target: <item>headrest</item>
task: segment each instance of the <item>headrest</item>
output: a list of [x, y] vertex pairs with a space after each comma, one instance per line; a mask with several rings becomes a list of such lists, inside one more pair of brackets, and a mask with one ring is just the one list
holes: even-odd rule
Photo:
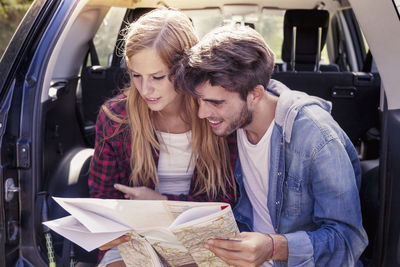
[[329, 12], [325, 10], [321, 10], [313, 9], [309, 10], [301, 9], [292, 9], [286, 11], [284, 18], [284, 38], [282, 48], [282, 60], [290, 63], [291, 57], [293, 27], [297, 26], [296, 35], [296, 63], [315, 63], [315, 59], [317, 54], [318, 38], [318, 28], [322, 27], [321, 44], [321, 52], [325, 44], [329, 23]]

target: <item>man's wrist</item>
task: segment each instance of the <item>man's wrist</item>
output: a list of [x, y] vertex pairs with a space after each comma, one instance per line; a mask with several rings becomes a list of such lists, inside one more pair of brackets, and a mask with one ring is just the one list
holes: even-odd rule
[[288, 259], [288, 242], [285, 236], [284, 235], [276, 234], [269, 234], [273, 242], [273, 246], [274, 250], [273, 253], [272, 260], [287, 261]]
[[265, 234], [270, 240], [271, 241], [271, 245], [267, 247], [271, 247], [270, 251], [271, 251], [269, 255], [266, 260], [268, 261], [273, 260], [274, 255], [275, 251], [275, 247], [274, 240], [270, 234]]

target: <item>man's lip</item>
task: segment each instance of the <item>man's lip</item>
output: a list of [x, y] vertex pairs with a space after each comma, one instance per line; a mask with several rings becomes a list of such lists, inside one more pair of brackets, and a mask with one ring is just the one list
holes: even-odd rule
[[215, 128], [220, 126], [223, 122], [222, 120], [213, 120], [207, 119], [211, 127]]

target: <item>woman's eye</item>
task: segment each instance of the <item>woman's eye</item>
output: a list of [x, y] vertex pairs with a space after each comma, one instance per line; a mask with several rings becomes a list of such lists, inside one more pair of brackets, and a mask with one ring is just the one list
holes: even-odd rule
[[161, 75], [163, 76], [153, 76], [153, 79], [157, 80], [161, 80], [165, 78], [165, 75]]
[[139, 78], [140, 76], [141, 75], [135, 74], [131, 75], [135, 78]]

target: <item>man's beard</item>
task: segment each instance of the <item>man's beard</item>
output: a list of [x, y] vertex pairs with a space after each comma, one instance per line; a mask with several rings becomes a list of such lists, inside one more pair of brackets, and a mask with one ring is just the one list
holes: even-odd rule
[[239, 128], [243, 128], [252, 122], [253, 118], [253, 111], [251, 111], [248, 109], [246, 104], [244, 104], [242, 109], [241, 110], [238, 118], [228, 125], [227, 130], [225, 135], [229, 135], [230, 134]]

